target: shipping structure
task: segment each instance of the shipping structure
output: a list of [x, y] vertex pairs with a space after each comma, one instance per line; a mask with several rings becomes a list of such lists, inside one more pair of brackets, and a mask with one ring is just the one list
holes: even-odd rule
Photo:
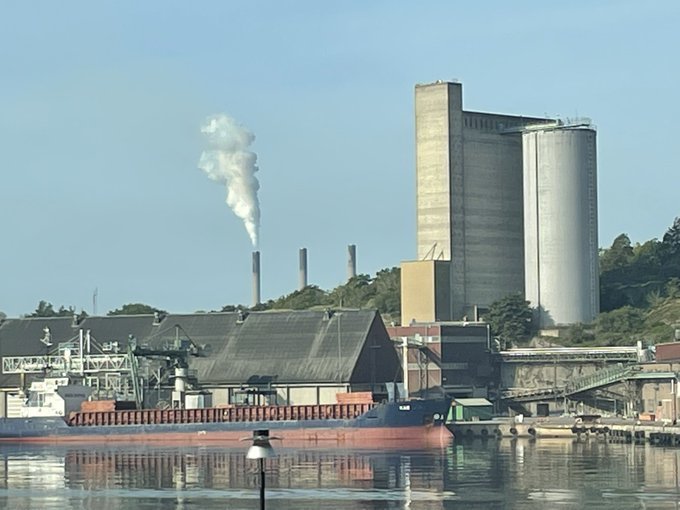
[[134, 409], [113, 401], [88, 401], [91, 388], [65, 377], [32, 382], [20, 417], [0, 419], [0, 442], [78, 442], [133, 442], [236, 443], [254, 430], [266, 428], [285, 445], [362, 446], [427, 446], [447, 444], [452, 435], [444, 425], [451, 402], [447, 399], [400, 400], [373, 402], [370, 392], [339, 394], [337, 403], [325, 405], [235, 405], [224, 407], [173, 408], [163, 409]]

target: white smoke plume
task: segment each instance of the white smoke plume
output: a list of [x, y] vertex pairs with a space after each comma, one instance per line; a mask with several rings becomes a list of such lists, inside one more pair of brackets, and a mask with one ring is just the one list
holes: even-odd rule
[[227, 192], [226, 203], [243, 222], [254, 247], [258, 246], [260, 219], [260, 212], [258, 196], [259, 182], [255, 174], [259, 170], [257, 164], [257, 154], [247, 149], [256, 138], [250, 131], [225, 114], [215, 114], [207, 118], [200, 131], [207, 136], [209, 148], [202, 153], [198, 166], [207, 174], [209, 178], [226, 185]]

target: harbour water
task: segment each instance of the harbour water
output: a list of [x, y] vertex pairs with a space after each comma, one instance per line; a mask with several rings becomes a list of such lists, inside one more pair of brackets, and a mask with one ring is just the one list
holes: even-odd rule
[[[569, 439], [505, 440], [457, 442], [440, 449], [418, 450], [382, 450], [292, 449], [276, 446], [278, 457], [267, 461], [267, 509], [281, 509], [499, 509], [587, 508], [608, 509], [680, 509], [680, 449], [644, 445], [612, 444], [596, 439], [578, 441]], [[77, 510], [168, 509], [198, 510], [259, 508], [256, 464], [245, 459], [246, 443], [243, 448], [150, 446], [0, 446], [0, 507], [15, 510], [42, 509]]]

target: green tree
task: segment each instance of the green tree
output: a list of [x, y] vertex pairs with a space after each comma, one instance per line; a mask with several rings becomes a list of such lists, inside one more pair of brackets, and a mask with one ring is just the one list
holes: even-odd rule
[[366, 306], [375, 293], [375, 288], [372, 284], [372, 280], [370, 276], [366, 274], [359, 274], [352, 278], [346, 283], [337, 287], [330, 292], [330, 302], [336, 306], [348, 308], [361, 308]]
[[594, 340], [594, 336], [591, 330], [582, 324], [578, 323], [570, 326], [566, 330], [565, 339], [568, 343], [573, 344], [579, 344], [590, 343]]
[[600, 271], [604, 273], [605, 272], [627, 267], [630, 264], [634, 257], [634, 253], [630, 239], [627, 234], [623, 233], [615, 238], [610, 248], [601, 251], [600, 256]]
[[519, 293], [507, 296], [491, 304], [485, 319], [489, 322], [492, 335], [499, 337], [505, 342], [516, 343], [520, 342], [525, 339], [531, 333], [532, 327], [532, 318], [533, 314], [528, 302]]
[[286, 309], [299, 310], [308, 309], [317, 306], [323, 306], [331, 304], [327, 293], [315, 285], [307, 285], [304, 289], [295, 291], [287, 295], [281, 297], [271, 302], [271, 309]]
[[662, 262], [662, 243], [655, 238], [641, 244], [637, 243], [633, 248], [633, 262], [637, 269], [646, 268], [647, 270], [656, 271]]
[[[36, 309], [33, 313], [26, 315], [29, 317], [68, 317], [72, 316], [76, 313], [75, 308], [71, 306], [67, 308], [61, 305], [58, 310], [55, 310], [53, 304], [47, 301], [41, 300], [38, 305]], [[86, 314], [81, 311], [81, 316]]]
[[375, 293], [373, 299], [373, 304], [381, 313], [396, 316], [400, 315], [401, 311], [401, 290], [400, 267], [393, 267], [391, 268], [378, 271], [373, 282], [375, 289]]
[[163, 310], [145, 304], [139, 303], [130, 303], [122, 306], [121, 308], [110, 311], [106, 314], [109, 316], [124, 315], [137, 315], [159, 313], [166, 314], [167, 312]]
[[598, 317], [595, 324], [595, 331], [598, 341], [603, 342], [609, 345], [623, 345], [633, 343], [636, 335], [642, 332], [644, 328], [645, 316], [645, 312], [641, 309], [630, 306], [625, 306], [621, 308], [607, 312], [601, 313]]
[[666, 249], [667, 254], [673, 257], [680, 255], [680, 217], [676, 217], [674, 221], [672, 226], [667, 230], [663, 237], [662, 243]]
[[676, 277], [672, 277], [667, 281], [665, 289], [666, 295], [670, 298], [674, 299], [680, 297], [680, 278]]

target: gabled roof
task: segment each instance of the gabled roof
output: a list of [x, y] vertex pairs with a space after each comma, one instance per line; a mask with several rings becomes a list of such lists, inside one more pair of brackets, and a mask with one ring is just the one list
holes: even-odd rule
[[[369, 339], [379, 359], [377, 363], [379, 369], [388, 364], [387, 373], [394, 374], [400, 365], [378, 313], [374, 310], [345, 310], [338, 312], [310, 311], [281, 311], [251, 312], [244, 317], [237, 312], [197, 314], [170, 314], [154, 322], [154, 315], [89, 317], [74, 326], [72, 318], [12, 319], [0, 324], [0, 356], [39, 355], [45, 353], [45, 347], [39, 340], [43, 335], [43, 328], [49, 327], [53, 344], [78, 339], [79, 329], [90, 330], [93, 338], [100, 344], [117, 340], [124, 352], [129, 336], [135, 336], [138, 345], [159, 349], [172, 345], [177, 335], [182, 339], [188, 338], [198, 346], [207, 346], [205, 357], [190, 358], [190, 369], [197, 371], [198, 380], [203, 384], [240, 384], [248, 382], [309, 383], [346, 383], [356, 378], [370, 380], [356, 368]], [[0, 376], [0, 385], [5, 386], [11, 384], [6, 376]], [[379, 375], [375, 382], [382, 382]]]
[[252, 313], [229, 340], [225, 347], [215, 360], [215, 365], [219, 370], [213, 369], [203, 375], [209, 381], [242, 381], [255, 376], [275, 381], [296, 383], [305, 382], [348, 382], [373, 322], [377, 315], [375, 311], [357, 311], [338, 313], [328, 316], [323, 312], [304, 311], [299, 312]]
[[57, 318], [43, 318], [9, 319], [0, 324], [0, 356], [42, 355], [46, 353], [47, 347], [39, 340], [45, 337], [45, 328], [49, 328], [50, 341], [55, 345], [77, 339], [79, 334], [78, 328], [73, 328], [73, 320], [67, 316]]

